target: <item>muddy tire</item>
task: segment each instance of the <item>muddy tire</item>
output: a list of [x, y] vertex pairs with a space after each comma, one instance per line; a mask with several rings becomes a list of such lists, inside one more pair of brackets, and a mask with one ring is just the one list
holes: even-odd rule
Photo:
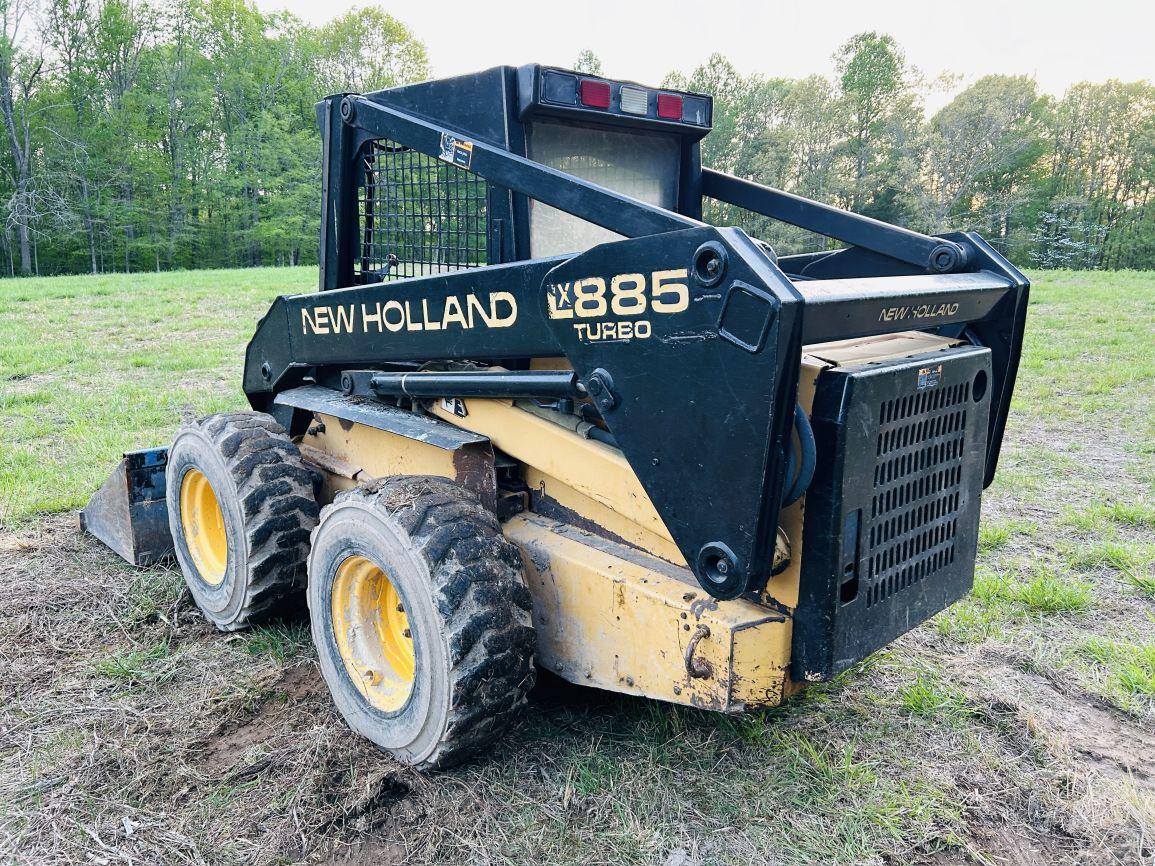
[[308, 603], [321, 669], [337, 707], [351, 728], [406, 763], [421, 768], [446, 768], [484, 751], [505, 731], [533, 684], [535, 636], [519, 550], [504, 537], [499, 523], [474, 494], [443, 478], [402, 476], [343, 493], [322, 511], [309, 554]]
[[281, 611], [302, 594], [310, 533], [317, 523], [316, 478], [284, 431], [270, 416], [253, 411], [212, 415], [182, 427], [169, 450], [166, 478], [169, 520], [176, 556], [194, 600], [209, 621], [223, 631], [234, 631]]

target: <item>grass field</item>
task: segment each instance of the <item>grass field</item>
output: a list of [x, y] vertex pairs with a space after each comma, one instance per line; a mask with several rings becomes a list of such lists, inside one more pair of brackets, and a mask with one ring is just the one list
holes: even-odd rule
[[973, 595], [826, 687], [813, 688], [781, 709], [734, 718], [544, 682], [517, 727], [490, 758], [448, 773], [424, 777], [396, 764], [347, 732], [329, 705], [302, 619], [226, 637], [204, 625], [171, 567], [133, 571], [75, 528], [74, 514], [126, 449], [167, 442], [187, 407], [199, 413], [243, 405], [239, 379], [244, 344], [272, 296], [311, 288], [315, 271], [298, 269], [0, 281], [0, 780], [0, 863], [622, 863], [666, 866], [771, 863], [1155, 864], [1155, 350], [1155, 273], [1035, 273], [1027, 346], [998, 480], [985, 497], [979, 568]]

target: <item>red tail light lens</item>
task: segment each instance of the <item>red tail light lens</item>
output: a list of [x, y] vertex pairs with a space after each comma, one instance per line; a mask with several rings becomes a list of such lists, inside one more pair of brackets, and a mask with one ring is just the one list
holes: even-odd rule
[[[586, 79], [582, 79], [579, 86], [579, 97], [582, 104], [588, 107], [608, 109], [611, 103], [611, 87], [609, 82]], [[681, 111], [681, 102], [679, 98], [679, 118]]]
[[662, 119], [681, 120], [683, 111], [683, 100], [681, 96], [672, 94], [658, 94], [657, 99], [657, 116]]

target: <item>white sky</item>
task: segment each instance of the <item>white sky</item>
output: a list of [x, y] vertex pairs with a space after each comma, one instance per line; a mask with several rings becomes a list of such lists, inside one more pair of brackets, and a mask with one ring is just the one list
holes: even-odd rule
[[[665, 2], [632, 2], [628, 0], [406, 0], [378, 0], [378, 5], [410, 26], [427, 46], [435, 75], [444, 76], [500, 65], [535, 61], [570, 67], [582, 48], [590, 48], [602, 59], [606, 75], [656, 85], [672, 69], [688, 71], [719, 50], [743, 73], [793, 77], [831, 72], [830, 54], [851, 35], [871, 28], [892, 34], [904, 49], [909, 60], [931, 78], [945, 72], [961, 73], [967, 82], [988, 73], [1033, 74], [1043, 90], [1060, 96], [1069, 84], [1081, 80], [1155, 80], [1155, 2], [1151, 0], [1096, 0], [1077, 4], [1060, 0], [957, 0], [931, 3], [908, 0], [763, 0], [669, 0]], [[318, 24], [358, 4], [353, 0], [256, 0], [263, 10], [283, 8]]]

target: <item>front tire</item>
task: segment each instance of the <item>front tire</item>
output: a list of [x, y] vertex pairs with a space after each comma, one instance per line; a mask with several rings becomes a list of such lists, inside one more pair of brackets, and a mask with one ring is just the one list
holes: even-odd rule
[[322, 672], [336, 705], [351, 728], [408, 764], [422, 768], [441, 768], [456, 764], [486, 749], [507, 728], [533, 684], [535, 637], [519, 551], [504, 538], [498, 521], [471, 492], [443, 478], [402, 476], [340, 494], [321, 514], [309, 557], [308, 597], [312, 630]]
[[303, 589], [308, 541], [318, 517], [314, 474], [304, 463], [296, 446], [271, 416], [253, 411], [212, 415], [182, 427], [169, 450], [166, 477], [169, 522], [176, 556], [193, 597], [205, 617], [221, 630], [232, 631], [269, 617]]

